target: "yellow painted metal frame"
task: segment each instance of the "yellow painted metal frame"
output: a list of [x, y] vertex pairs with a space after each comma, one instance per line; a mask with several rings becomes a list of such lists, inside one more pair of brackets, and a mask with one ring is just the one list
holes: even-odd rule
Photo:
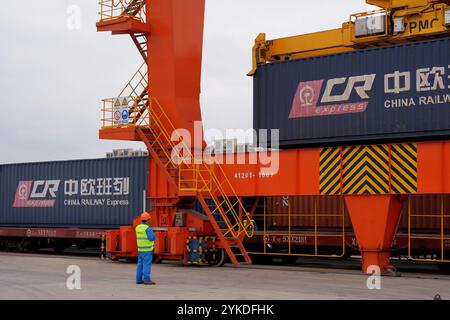
[[[317, 205], [318, 197], [315, 197], [314, 202], [314, 212], [309, 214], [296, 214], [291, 212], [291, 206], [288, 207], [288, 233], [273, 233], [268, 230], [267, 225], [267, 215], [266, 199], [264, 199], [263, 224], [264, 250], [261, 252], [257, 251], [253, 252], [249, 252], [249, 254], [256, 255], [285, 256], [304, 257], [334, 258], [339, 259], [345, 256], [347, 248], [346, 245], [346, 226], [345, 203], [342, 203], [341, 214], [317, 214]], [[328, 237], [336, 237], [339, 236], [342, 240], [342, 251], [334, 255], [326, 254], [319, 254], [319, 238]], [[321, 217], [340, 217], [342, 222], [340, 229], [339, 235], [322, 233], [321, 234], [317, 219]], [[293, 253], [292, 250], [293, 245], [292, 240], [292, 236], [310, 237], [314, 237], [314, 254]], [[267, 251], [267, 235], [276, 236], [288, 236], [288, 253], [275, 253]], [[314, 217], [314, 233], [293, 233], [292, 228], [292, 218], [296, 216], [301, 217]], [[253, 219], [261, 216], [255, 214]], [[286, 214], [280, 214], [276, 216], [286, 216]], [[271, 212], [270, 216], [275, 216]]]
[[[422, 39], [450, 35], [450, 28], [444, 24], [445, 9], [449, 7], [448, 1], [440, 0], [366, 0], [367, 3], [379, 6], [382, 10], [354, 14], [350, 15], [350, 20], [342, 24], [341, 28], [325, 31], [270, 40], [266, 39], [266, 34], [262, 33], [256, 38], [253, 50], [253, 59], [252, 70], [247, 74], [252, 77], [259, 66], [268, 63], [331, 54], [354, 51], [363, 48], [386, 46], [410, 42]], [[355, 37], [355, 19], [380, 13], [385, 13], [387, 17], [386, 22], [386, 34], [359, 37]], [[405, 17], [405, 23], [409, 24], [414, 23], [418, 28], [407, 29], [402, 33], [394, 33], [392, 28], [393, 18]], [[420, 28], [421, 23], [425, 26], [425, 20], [429, 27]]]
[[[194, 157], [191, 153], [191, 148], [181, 141], [184, 150], [189, 153], [185, 155], [193, 162], [187, 162], [183, 161], [181, 165], [173, 163], [177, 167], [181, 168], [180, 173], [192, 172], [194, 176], [190, 176], [186, 181], [180, 174], [179, 189], [180, 192], [189, 192], [206, 193], [207, 197], [212, 199], [216, 208], [210, 213], [215, 214], [220, 214], [223, 218], [227, 225], [228, 231], [225, 236], [229, 234], [236, 238], [240, 237], [243, 234], [248, 237], [252, 237], [254, 233], [254, 226], [252, 222], [244, 226], [243, 220], [251, 220], [250, 216], [237, 194], [222, 167], [218, 164], [207, 164], [201, 161], [197, 164]], [[152, 123], [150, 127], [156, 127], [163, 135], [155, 139], [161, 149], [165, 150], [166, 157], [172, 162], [171, 151], [176, 146], [172, 139], [172, 135], [176, 130], [166, 113], [155, 97], [150, 97], [149, 104], [149, 114]], [[136, 126], [142, 126], [146, 123], [137, 122]], [[226, 195], [231, 193], [231, 197]], [[238, 212], [242, 210], [242, 215]], [[232, 192], [227, 192], [227, 189]]]
[[[445, 242], [450, 240], [450, 234], [445, 234], [445, 222], [448, 218], [450, 222], [450, 213], [445, 213], [445, 201], [443, 196], [441, 194], [440, 199], [440, 203], [441, 205], [439, 214], [411, 214], [411, 199], [408, 200], [408, 256], [410, 260], [420, 262], [433, 262], [450, 263], [450, 255], [446, 257]], [[417, 258], [412, 255], [412, 240], [439, 240], [441, 244], [440, 250], [439, 259], [423, 259]], [[414, 235], [412, 229], [412, 222], [411, 224], [413, 218], [439, 218], [441, 223], [440, 234], [438, 235]], [[450, 254], [450, 250], [448, 250]]]
[[[102, 129], [122, 128], [126, 128], [134, 125], [138, 120], [141, 117], [145, 118], [145, 116], [138, 113], [142, 107], [148, 105], [148, 77], [147, 64], [144, 62], [133, 75], [126, 85], [116, 97], [112, 98], [103, 99], [102, 102], [103, 105], [101, 110], [102, 114]], [[128, 97], [133, 103], [130, 107], [130, 123], [114, 125], [114, 102], [117, 97]], [[148, 114], [147, 107], [143, 112]], [[148, 125], [151, 123], [148, 120]]]
[[125, 13], [125, 10], [134, 2], [137, 0], [100, 0], [99, 4], [100, 6], [100, 22], [111, 20], [124, 17], [136, 19], [143, 23], [147, 22], [146, 21], [145, 6], [145, 1], [142, 1], [142, 6], [139, 12], [135, 15]]
[[[178, 167], [178, 192], [197, 193], [205, 193], [207, 197], [212, 199], [216, 208], [211, 211], [213, 215], [220, 214], [229, 229], [224, 235], [230, 235], [234, 238], [238, 238], [242, 235], [252, 237], [254, 233], [254, 223], [243, 224], [245, 220], [251, 221], [251, 218], [237, 194], [220, 164], [207, 164], [202, 161], [196, 161], [191, 151], [192, 147], [188, 146], [182, 141], [182, 148], [187, 152], [186, 156], [190, 161], [182, 159], [181, 163], [174, 163], [172, 156], [172, 150], [177, 146], [172, 139], [176, 129], [168, 116], [156, 98], [152, 97], [137, 97], [138, 92], [137, 88], [147, 88], [146, 75], [142, 65], [119, 95], [123, 97], [132, 94], [127, 97], [133, 101], [130, 111], [129, 123], [114, 124], [114, 106], [115, 98], [103, 99], [102, 110], [103, 114], [102, 123], [104, 129], [138, 127], [148, 129], [157, 128], [159, 135], [151, 142], [153, 147], [158, 147], [168, 161], [165, 165], [167, 170], [169, 166]], [[231, 197], [226, 195], [231, 193]]]

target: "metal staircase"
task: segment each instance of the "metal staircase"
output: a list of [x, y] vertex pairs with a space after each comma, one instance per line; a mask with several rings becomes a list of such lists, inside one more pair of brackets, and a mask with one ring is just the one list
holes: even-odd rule
[[138, 50], [146, 63], [147, 60], [147, 48], [148, 38], [147, 34], [143, 33], [137, 33], [135, 34], [131, 34], [131, 37]]
[[[116, 129], [134, 127], [139, 137], [146, 145], [152, 158], [165, 175], [170, 185], [176, 190], [178, 198], [196, 197], [201, 204], [222, 245], [233, 264], [251, 264], [251, 260], [241, 241], [246, 237], [252, 237], [254, 232], [252, 220], [223, 170], [219, 164], [207, 164], [201, 159], [195, 159], [192, 153], [193, 148], [185, 144], [177, 133], [176, 129], [157, 99], [149, 95], [147, 63], [147, 53], [148, 33], [124, 32], [129, 33], [145, 62], [138, 70], [117, 97], [103, 100], [103, 129]], [[109, 21], [125, 17], [140, 20], [145, 24], [145, 0], [101, 0], [101, 21]], [[125, 100], [130, 102], [128, 106], [128, 120], [117, 122], [117, 100]], [[173, 141], [182, 140], [179, 143]]]
[[145, 0], [130, 0], [128, 1], [124, 0], [120, 2], [125, 3], [123, 11], [122, 16], [127, 15], [127, 16], [136, 17], [142, 11], [145, 6]]
[[[164, 171], [171, 185], [175, 187], [179, 196], [196, 196], [203, 208], [216, 233], [233, 264], [251, 263], [251, 260], [242, 243], [242, 236], [253, 236], [254, 228], [250, 216], [231, 184], [221, 166], [217, 164], [207, 164], [194, 158], [191, 147], [182, 142], [176, 143], [172, 139], [177, 140], [176, 130], [163, 108], [155, 98], [150, 97], [147, 111], [140, 117], [134, 119], [137, 131], [149, 150], [150, 154]], [[205, 199], [210, 199], [209, 204]]]
[[[243, 237], [253, 237], [254, 227], [250, 216], [231, 184], [221, 166], [217, 164], [209, 164], [195, 159], [191, 148], [183, 142], [178, 143], [173, 141], [172, 138], [177, 138], [176, 130], [163, 108], [155, 98], [146, 96], [145, 98], [138, 97], [134, 99], [133, 105], [130, 109], [130, 116], [128, 124], [113, 125], [114, 98], [104, 100], [104, 112], [111, 115], [104, 117], [104, 128], [113, 128], [134, 127], [142, 141], [146, 144], [150, 154], [167, 178], [169, 183], [178, 193], [178, 197], [190, 197], [195, 196], [201, 204], [209, 220], [228, 255], [233, 264], [250, 264], [251, 260], [242, 243]], [[121, 92], [137, 92], [136, 87], [129, 85]], [[144, 83], [139, 87], [145, 87]]]
[[[232, 263], [236, 265], [248, 264], [252, 263], [251, 259], [243, 244], [243, 239], [246, 235], [250, 237], [253, 235], [254, 229], [253, 231], [254, 226], [251, 224], [252, 229], [236, 234], [236, 229], [228, 227], [232, 224], [228, 214], [224, 214], [222, 209], [219, 207], [212, 211], [206, 202], [202, 192], [197, 197], [201, 204], [207, 214], [209, 220], [228, 255]], [[213, 212], [218, 212], [223, 220], [221, 221], [214, 216], [217, 215]], [[221, 200], [212, 198], [215, 202]]]
[[[114, 98], [102, 99], [103, 105], [102, 111], [103, 115], [103, 128], [115, 128], [122, 127], [120, 128], [128, 127], [134, 123], [136, 123], [141, 116], [145, 113], [148, 105], [148, 83], [147, 79], [148, 75], [147, 70], [147, 64], [143, 63], [128, 82], [121, 92]], [[116, 124], [114, 118], [114, 114], [116, 110], [115, 103], [118, 98], [121, 99], [126, 98], [130, 101], [129, 110], [129, 118], [132, 123], [124, 123]]]

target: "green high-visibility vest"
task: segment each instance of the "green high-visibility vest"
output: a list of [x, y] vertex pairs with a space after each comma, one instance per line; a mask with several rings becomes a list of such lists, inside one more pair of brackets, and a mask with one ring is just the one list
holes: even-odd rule
[[[243, 221], [244, 223], [244, 227], [247, 227], [248, 221], [249, 220], [245, 220]], [[251, 220], [251, 222], [254, 226], [255, 223], [255, 220]]]
[[138, 250], [138, 252], [153, 252], [154, 248], [154, 241], [149, 240], [146, 232], [149, 227], [148, 225], [142, 224], [136, 227], [136, 235]]

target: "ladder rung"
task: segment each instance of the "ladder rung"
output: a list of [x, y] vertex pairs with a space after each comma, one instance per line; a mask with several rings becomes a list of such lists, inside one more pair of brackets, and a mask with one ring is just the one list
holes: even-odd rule
[[245, 254], [233, 254], [236, 256], [248, 256], [248, 253], [243, 253]]

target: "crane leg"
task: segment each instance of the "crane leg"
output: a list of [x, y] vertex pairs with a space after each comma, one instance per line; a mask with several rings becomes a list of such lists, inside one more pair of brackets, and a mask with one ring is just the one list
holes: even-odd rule
[[157, 98], [176, 129], [186, 129], [193, 135], [195, 121], [201, 121], [200, 98], [200, 88], [202, 59], [205, 0], [148, 0], [147, 20], [151, 26], [151, 33], [149, 37], [148, 52], [149, 86], [151, 95]]
[[345, 199], [353, 226], [358, 244], [360, 248], [362, 256], [362, 263], [363, 273], [374, 273], [374, 267], [378, 267], [382, 274], [388, 273], [392, 268], [390, 260], [392, 244], [395, 236], [400, 218], [402, 204], [396, 195], [354, 195], [350, 196], [345, 196]]

